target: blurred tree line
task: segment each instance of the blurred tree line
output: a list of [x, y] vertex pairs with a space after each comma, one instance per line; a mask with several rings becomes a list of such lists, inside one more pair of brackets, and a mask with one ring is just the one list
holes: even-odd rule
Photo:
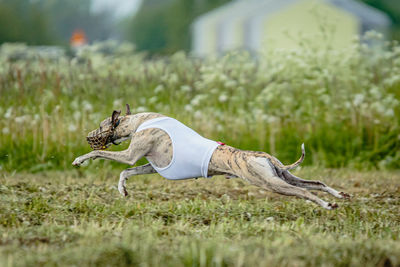
[[[0, 44], [6, 42], [24, 42], [30, 45], [67, 45], [72, 32], [77, 29], [83, 29], [86, 33], [89, 41], [100, 40], [115, 37], [135, 43], [138, 50], [146, 50], [152, 53], [168, 53], [180, 50], [190, 50], [190, 26], [194, 19], [200, 15], [233, 0], [142, 0], [142, 5], [137, 13], [118, 22], [112, 19], [112, 15], [106, 11], [95, 13], [91, 12], [91, 0], [0, 0]], [[359, 0], [387, 13], [392, 20], [393, 24], [390, 38], [400, 40], [400, 0]]]
[[109, 18], [112, 17], [105, 13], [98, 13], [94, 14], [90, 12], [91, 4], [91, 0], [0, 0], [0, 43], [9, 42], [23, 42], [32, 45], [66, 45], [75, 29], [83, 29], [86, 33], [89, 40], [104, 39], [108, 38], [109, 34], [112, 30], [112, 24]]
[[116, 23], [112, 15], [106, 12], [100, 13], [91, 12], [91, 0], [0, 0], [0, 44], [6, 42], [22, 42], [32, 45], [66, 45], [75, 29], [84, 29], [89, 41], [102, 40], [112, 37], [116, 37], [134, 42], [140, 50], [148, 50], [152, 52], [171, 52], [190, 48], [190, 37], [189, 33], [190, 23], [199, 15], [225, 3], [230, 0], [144, 0], [139, 12], [135, 15]]
[[392, 21], [392, 27], [389, 38], [400, 41], [400, 1], [398, 0], [360, 0], [363, 2], [380, 10], [384, 12], [389, 16]]

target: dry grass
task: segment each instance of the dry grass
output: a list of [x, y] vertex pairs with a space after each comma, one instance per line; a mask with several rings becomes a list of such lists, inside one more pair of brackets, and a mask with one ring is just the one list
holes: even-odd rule
[[[127, 199], [120, 197], [116, 188], [118, 173], [111, 169], [93, 173], [84, 169], [68, 172], [50, 172], [38, 174], [2, 173], [0, 180], [0, 264], [7, 266], [45, 265], [50, 266], [76, 265], [83, 266], [103, 265], [112, 266], [140, 265], [145, 266], [281, 266], [321, 266], [353, 265], [364, 266], [398, 266], [400, 262], [400, 172], [359, 172], [342, 169], [329, 169], [305, 168], [295, 173], [303, 177], [320, 179], [336, 188], [344, 190], [354, 195], [350, 202], [338, 201], [340, 208], [334, 211], [327, 211], [303, 200], [264, 192], [238, 179], [228, 180], [222, 177], [184, 181], [169, 181], [157, 175], [134, 177], [128, 183], [128, 189], [131, 194]], [[321, 193], [317, 193], [327, 200], [331, 198]]]

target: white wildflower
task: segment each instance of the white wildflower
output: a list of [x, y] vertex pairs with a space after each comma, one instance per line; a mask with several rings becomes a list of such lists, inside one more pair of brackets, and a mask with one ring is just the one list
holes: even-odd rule
[[385, 110], [385, 106], [382, 103], [378, 102], [374, 102], [376, 103], [372, 103], [371, 108], [375, 110], [378, 114], [384, 114]]
[[4, 116], [7, 120], [8, 119], [11, 117], [12, 113], [12, 107], [8, 108]]
[[184, 111], [191, 112], [193, 111], [193, 108], [190, 104], [186, 104], [184, 108], [186, 110]]
[[102, 119], [102, 117], [100, 113], [90, 113], [89, 115], [89, 119], [92, 121], [98, 121]]
[[2, 129], [2, 133], [5, 135], [10, 133], [10, 129], [7, 127], [6, 127]]
[[157, 102], [158, 100], [157, 96], [154, 96], [148, 99], [148, 103], [153, 104]]
[[81, 112], [79, 111], [75, 111], [73, 114], [73, 118], [77, 121], [79, 121], [81, 118]]
[[199, 119], [202, 117], [202, 114], [200, 110], [197, 110], [194, 114], [194, 118]]
[[219, 89], [215, 88], [212, 88], [210, 91], [211, 94], [218, 94], [219, 93]]
[[261, 120], [268, 123], [270, 122], [270, 116], [266, 114], [262, 114], [261, 116]]
[[327, 89], [325, 88], [321, 88], [317, 90], [316, 93], [316, 94], [321, 95], [325, 94], [327, 91]]
[[157, 94], [163, 91], [164, 91], [164, 86], [161, 84], [157, 85], [158, 86], [154, 89], [154, 93]]
[[71, 108], [74, 110], [80, 109], [79, 108], [79, 104], [77, 99], [74, 99], [70, 104]]
[[93, 108], [92, 103], [91, 105], [88, 101], [84, 100], [82, 103], [83, 109], [84, 111], [89, 112], [93, 111]]
[[76, 125], [74, 124], [69, 124], [68, 129], [69, 132], [75, 132], [77, 129]]
[[228, 76], [224, 74], [219, 74], [218, 77], [221, 82], [225, 82], [228, 81]]
[[394, 110], [392, 109], [387, 109], [384, 113], [383, 115], [387, 117], [394, 117]]
[[122, 105], [122, 99], [115, 99], [113, 102], [113, 107], [116, 108], [123, 106]]
[[225, 82], [224, 85], [225, 87], [230, 88], [235, 88], [237, 86], [237, 82], [233, 80], [229, 80]]
[[365, 39], [370, 40], [381, 40], [383, 37], [384, 36], [380, 33], [376, 31], [372, 30], [373, 31], [367, 31], [364, 36]]
[[266, 121], [268, 122], [266, 123], [274, 123], [278, 121], [280, 119], [277, 117], [272, 115], [268, 115], [268, 117]]
[[136, 112], [140, 113], [141, 112], [145, 112], [147, 109], [144, 107], [140, 106], [136, 108]]
[[327, 105], [331, 102], [330, 99], [331, 99], [329, 95], [328, 94], [324, 94], [320, 96], [321, 101], [326, 105]]
[[364, 100], [364, 95], [362, 94], [356, 94], [354, 97], [353, 101], [353, 105], [355, 106], [359, 106]]
[[179, 79], [178, 75], [174, 73], [170, 75], [169, 79], [169, 83], [174, 84], [178, 83]]
[[198, 94], [200, 95], [196, 95], [193, 99], [192, 98], [191, 105], [195, 106], [199, 105], [202, 101], [202, 100], [207, 98], [207, 96], [203, 94]]
[[22, 115], [24, 116], [15, 117], [15, 121], [17, 124], [21, 124], [29, 120], [29, 115]]
[[226, 102], [228, 100], [228, 96], [225, 94], [221, 94], [218, 99], [220, 103], [221, 102]]
[[375, 98], [380, 98], [381, 96], [381, 92], [378, 87], [374, 86], [372, 87], [371, 87], [369, 91], [371, 95]]
[[186, 85], [181, 86], [180, 88], [182, 92], [190, 92], [192, 90], [190, 86]]

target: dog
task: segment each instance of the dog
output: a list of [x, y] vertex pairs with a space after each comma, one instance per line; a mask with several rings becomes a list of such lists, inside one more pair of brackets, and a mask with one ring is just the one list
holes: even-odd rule
[[[124, 196], [128, 195], [125, 184], [128, 178], [135, 175], [148, 174], [159, 172], [163, 176], [169, 179], [185, 179], [202, 177], [211, 177], [215, 175], [224, 175], [230, 178], [239, 177], [254, 185], [266, 190], [289, 196], [296, 196], [313, 202], [330, 211], [338, 207], [337, 203], [328, 203], [308, 190], [318, 190], [326, 192], [340, 199], [349, 199], [350, 195], [336, 190], [319, 181], [305, 180], [293, 175], [288, 171], [298, 166], [304, 160], [305, 154], [304, 143], [302, 147], [302, 155], [294, 164], [284, 165], [276, 158], [264, 152], [242, 150], [206, 139], [178, 121], [158, 113], [145, 113], [131, 114], [129, 105], [126, 104], [126, 115], [121, 116], [121, 111], [114, 110], [111, 116], [102, 121], [99, 128], [90, 132], [87, 136], [87, 140], [93, 151], [78, 157], [73, 162], [73, 166], [80, 166], [85, 160], [100, 158], [112, 160], [133, 166], [141, 158], [145, 156], [150, 163], [140, 166], [127, 169], [121, 172], [118, 187], [119, 192]], [[130, 139], [130, 146], [124, 151], [105, 151], [111, 144], [117, 145], [124, 141]], [[208, 158], [197, 154], [204, 150]], [[157, 122], [168, 126], [151, 126]], [[191, 142], [192, 138], [200, 138], [198, 142]], [[172, 168], [166, 168], [173, 164], [172, 172], [166, 173]], [[167, 130], [169, 123], [176, 123], [171, 127]], [[200, 162], [198, 167], [194, 166], [196, 161]], [[147, 128], [141, 126], [149, 124]], [[170, 133], [175, 131], [174, 136]], [[202, 150], [203, 146], [208, 148]], [[180, 139], [185, 139], [182, 143]]]

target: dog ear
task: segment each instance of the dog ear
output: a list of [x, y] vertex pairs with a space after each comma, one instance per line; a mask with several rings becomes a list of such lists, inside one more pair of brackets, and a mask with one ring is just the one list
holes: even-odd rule
[[126, 104], [126, 115], [131, 115], [131, 113], [129, 104]]
[[121, 113], [121, 111], [118, 111], [114, 110], [111, 117], [111, 121], [113, 126], [115, 126], [118, 121], [118, 118]]

